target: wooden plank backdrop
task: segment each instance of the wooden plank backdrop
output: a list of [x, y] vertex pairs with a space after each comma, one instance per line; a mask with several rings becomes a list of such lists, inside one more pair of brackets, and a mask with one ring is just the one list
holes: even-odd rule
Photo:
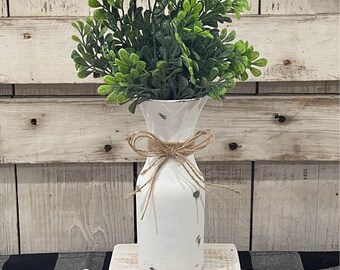
[[17, 222], [17, 211], [16, 198], [15, 169], [14, 165], [0, 165], [0, 230], [0, 254], [16, 254], [19, 252], [18, 245]]
[[[74, 0], [70, 1], [50, 0], [9, 0], [10, 12], [11, 16], [70, 16], [85, 16], [90, 14], [90, 10], [86, 0]], [[250, 0], [249, 3], [250, 7], [250, 11], [245, 12], [248, 14], [258, 14], [259, 6], [259, 0]], [[142, 6], [147, 6], [147, 0], [136, 0]], [[124, 0], [126, 6], [127, 4], [128, 0]]]
[[255, 172], [253, 226], [253, 250], [305, 250], [309, 251], [328, 250], [339, 250], [339, 163], [282, 163], [269, 163], [257, 162]]
[[87, 0], [61, 0], [9, 0], [10, 14], [12, 16], [74, 16], [86, 16], [91, 14], [89, 6]]
[[7, 17], [8, 15], [7, 0], [0, 0], [0, 17]]
[[215, 188], [211, 189], [224, 203], [220, 202], [208, 195], [206, 200], [205, 235], [205, 242], [210, 243], [235, 243], [239, 250], [249, 250], [250, 237], [251, 189], [251, 175], [252, 167], [251, 162], [207, 162], [199, 164], [200, 169], [205, 175], [207, 181], [219, 184], [227, 185], [241, 192], [240, 195], [230, 191]]
[[[250, 78], [250, 80], [267, 81], [339, 80], [339, 53], [338, 49], [339, 39], [339, 15], [320, 15], [318, 16], [264, 16], [259, 18], [255, 16], [247, 16], [227, 26], [238, 31], [238, 38], [249, 40], [269, 61], [268, 67], [264, 69], [263, 76], [257, 78]], [[0, 82], [7, 83], [70, 83], [79, 82], [70, 55], [76, 44], [69, 37], [76, 32], [71, 26], [71, 19], [57, 19], [22, 18], [18, 19], [0, 19], [0, 46], [2, 50], [0, 57]], [[94, 78], [87, 78], [81, 82], [94, 82]], [[249, 31], [249, 29], [258, 29], [258, 31]], [[282, 46], [282, 44], [290, 44], [290, 46]]]
[[[237, 38], [249, 40], [270, 61], [262, 77], [240, 84], [225, 101], [210, 101], [204, 109], [198, 128], [212, 128], [216, 140], [198, 155], [199, 165], [209, 181], [230, 185], [242, 191], [240, 196], [224, 191], [215, 191], [225, 201], [225, 205], [207, 198], [205, 242], [234, 242], [240, 250], [339, 250], [339, 161], [339, 0], [252, 0], [250, 13], [227, 27], [237, 30]], [[116, 243], [134, 242], [136, 237], [133, 199], [125, 200], [121, 196], [132, 190], [140, 165], [133, 162], [142, 160], [127, 147], [125, 140], [129, 132], [146, 128], [139, 111], [136, 115], [127, 114], [127, 108], [109, 105], [95, 93], [99, 80], [77, 78], [70, 54], [75, 45], [69, 37], [75, 32], [69, 23], [79, 17], [87, 16], [90, 11], [85, 0], [0, 0], [0, 250], [0, 254], [69, 251], [109, 251]], [[142, 5], [146, 5], [146, 0], [138, 0]]]
[[134, 177], [131, 163], [120, 163], [116, 164], [90, 164], [30, 165], [18, 165], [18, 190], [21, 238], [21, 251], [25, 253], [65, 251], [112, 250], [116, 243], [129, 243], [134, 241], [134, 220], [133, 199], [124, 199], [124, 195], [133, 190]]
[[276, 14], [280, 15], [289, 14], [310, 14], [335, 13], [339, 13], [339, 0], [326, 0], [328, 1], [313, 0], [261, 0], [261, 14]]
[[318, 81], [304, 82], [288, 82], [284, 83], [280, 82], [272, 82], [260, 83], [259, 92], [261, 94], [323, 94], [327, 93], [328, 94], [339, 94], [339, 81]]
[[[84, 95], [93, 96], [98, 96], [97, 89], [100, 84], [21, 84], [15, 86], [15, 94], [18, 96], [73, 96], [86, 96]], [[255, 83], [239, 82], [235, 88], [228, 91], [228, 94], [255, 94], [256, 88]], [[0, 86], [0, 95], [1, 93], [1, 84]], [[8, 86], [7, 84], [3, 86]]]
[[[210, 128], [215, 136], [214, 142], [206, 149], [196, 154], [199, 160], [207, 161], [236, 160], [339, 160], [339, 143], [338, 139], [339, 119], [339, 99], [335, 96], [325, 97], [321, 96], [317, 97], [230, 97], [223, 101], [209, 101], [206, 106], [198, 123], [198, 129]], [[140, 157], [129, 148], [126, 141], [128, 134], [136, 130], [146, 130], [145, 124], [140, 114], [130, 115], [125, 106], [115, 106], [106, 104], [103, 99], [5, 99], [0, 101], [0, 110], [2, 137], [2, 146], [0, 150], [0, 163], [93, 162], [112, 162], [141, 161]], [[236, 150], [231, 147], [234, 142], [239, 146]], [[283, 122], [279, 122], [281, 118], [287, 119]], [[104, 146], [110, 145], [109, 151]]]
[[4, 84], [0, 84], [0, 96], [6, 96], [14, 94], [12, 92], [12, 85]]

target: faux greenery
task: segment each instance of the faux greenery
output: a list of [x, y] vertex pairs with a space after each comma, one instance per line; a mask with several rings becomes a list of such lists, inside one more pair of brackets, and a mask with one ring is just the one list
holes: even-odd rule
[[238, 19], [244, 9], [249, 10], [248, 0], [154, 0], [153, 4], [149, 0], [147, 8], [143, 8], [133, 0], [128, 5], [121, 0], [88, 0], [89, 6], [95, 9], [93, 16], [86, 17], [86, 21], [79, 20], [72, 25], [79, 31], [79, 36], [71, 36], [78, 44], [77, 49], [71, 53], [80, 78], [85, 78], [91, 74], [95, 77], [102, 77], [105, 83], [98, 88], [98, 94], [107, 95], [107, 102], [121, 104], [132, 101], [129, 109], [133, 114], [137, 104], [149, 99], [160, 99], [165, 100], [198, 98], [208, 95], [214, 99], [222, 98], [230, 88], [235, 87], [237, 80], [247, 81], [249, 71], [255, 76], [261, 76], [261, 71], [255, 67], [262, 67], [267, 64], [267, 60], [263, 58], [259, 59], [259, 53], [246, 41], [233, 42], [236, 36], [235, 31], [219, 30], [219, 25], [223, 23], [230, 23], [232, 19], [227, 15], [234, 13]]

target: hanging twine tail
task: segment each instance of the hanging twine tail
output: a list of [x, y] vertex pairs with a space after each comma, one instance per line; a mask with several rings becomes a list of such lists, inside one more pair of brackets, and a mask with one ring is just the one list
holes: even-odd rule
[[[213, 133], [209, 130], [200, 130], [195, 133], [193, 137], [184, 142], [172, 143], [162, 141], [150, 132], [140, 131], [135, 132], [129, 135], [128, 142], [131, 148], [138, 154], [144, 157], [156, 157], [155, 161], [147, 168], [142, 171], [140, 175], [144, 175], [153, 168], [155, 168], [149, 180], [145, 182], [142, 186], [136, 188], [136, 190], [124, 196], [128, 198], [135, 195], [150, 184], [147, 194], [145, 206], [142, 212], [141, 219], [143, 220], [151, 199], [157, 178], [158, 173], [166, 162], [171, 158], [173, 158], [180, 162], [195, 183], [202, 189], [206, 191], [223, 204], [225, 204], [216, 194], [206, 189], [206, 186], [210, 186], [223, 188], [238, 194], [241, 193], [237, 190], [221, 184], [206, 183], [202, 173], [192, 162], [187, 159], [187, 157], [204, 148], [213, 140]], [[147, 140], [148, 144], [147, 148], [138, 147], [138, 145], [142, 140]]]

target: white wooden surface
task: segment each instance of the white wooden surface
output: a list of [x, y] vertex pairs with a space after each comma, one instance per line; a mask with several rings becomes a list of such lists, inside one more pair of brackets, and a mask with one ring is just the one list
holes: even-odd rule
[[0, 17], [7, 17], [8, 15], [7, 4], [7, 0], [0, 0]]
[[[264, 70], [263, 76], [256, 79], [250, 78], [254, 81], [270, 81], [335, 80], [339, 79], [339, 52], [338, 48], [339, 38], [339, 15], [321, 15], [319, 16], [251, 16], [245, 17], [229, 26], [237, 31], [238, 38], [249, 40], [269, 61], [269, 65]], [[17, 18], [0, 20], [0, 46], [2, 50], [0, 57], [0, 82], [9, 83], [55, 83], [92, 82], [96, 81], [90, 78], [83, 80], [78, 79], [70, 55], [76, 44], [70, 38], [74, 31], [70, 24], [71, 19], [61, 19]], [[249, 32], [249, 28], [259, 30]], [[282, 44], [290, 44], [290, 46], [282, 46]]]
[[205, 243], [235, 243], [239, 250], [249, 250], [250, 225], [251, 185], [251, 162], [205, 162], [199, 164], [200, 170], [204, 173], [207, 182], [215, 183], [229, 186], [241, 192], [240, 194], [217, 188], [210, 189], [225, 203], [223, 204], [206, 194], [205, 226]]
[[339, 0], [261, 0], [261, 14], [276, 14], [280, 15], [289, 14], [310, 14], [335, 13], [339, 13]]
[[[14, 165], [0, 165], [0, 254], [4, 255], [17, 254], [19, 253], [18, 246], [17, 223], [16, 191], [15, 188], [15, 170]], [[0, 147], [1, 149], [1, 142]]]
[[254, 190], [253, 235], [253, 245], [252, 250], [262, 251], [271, 250], [278, 250], [322, 251], [339, 250], [339, 165], [337, 162], [331, 163], [311, 163], [301, 162], [295, 163], [291, 162], [285, 163], [256, 162]]
[[[204, 270], [240, 270], [240, 267], [238, 255], [235, 245], [231, 244], [205, 244], [205, 263]], [[110, 266], [110, 270], [139, 270], [138, 264], [137, 253], [137, 245], [135, 244], [126, 245], [117, 245], [114, 250], [112, 257]], [[150, 270], [155, 269], [152, 267], [150, 267]]]
[[70, 164], [48, 165], [19, 165], [17, 170], [21, 245], [22, 253], [56, 252], [93, 251], [112, 250], [117, 243], [130, 243], [134, 241], [134, 226], [133, 199], [124, 199], [124, 195], [133, 190], [133, 175], [132, 164], [122, 163], [120, 164]]
[[10, 14], [12, 16], [85, 16], [91, 14], [90, 9], [88, 5], [88, 1], [84, 0], [22, 0], [9, 0]]
[[[200, 118], [197, 129], [211, 128], [215, 136], [215, 140], [205, 149], [197, 153], [197, 159], [207, 161], [230, 160], [339, 160], [339, 109], [337, 96], [307, 96], [299, 97], [295, 96], [265, 97], [230, 97], [224, 101], [218, 101], [210, 100], [205, 107]], [[129, 133], [138, 130], [146, 130], [144, 121], [139, 113], [133, 115], [127, 114], [127, 106], [120, 106], [108, 105], [103, 99], [42, 99], [8, 99], [0, 100], [0, 125], [2, 132], [0, 155], [0, 163], [84, 162], [141, 161], [141, 157], [136, 154], [127, 146], [126, 139]], [[282, 124], [275, 119], [274, 114], [279, 114], [285, 116], [287, 120]], [[236, 143], [241, 147], [230, 151], [229, 144]], [[107, 152], [103, 147], [111, 144], [112, 150]], [[36, 119], [36, 125], [31, 123]]]

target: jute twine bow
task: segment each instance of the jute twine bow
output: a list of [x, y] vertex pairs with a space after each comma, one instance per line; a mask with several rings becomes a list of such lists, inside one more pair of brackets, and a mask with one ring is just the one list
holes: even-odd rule
[[[195, 133], [193, 137], [183, 142], [171, 143], [162, 141], [150, 132], [140, 131], [135, 132], [129, 135], [128, 142], [131, 148], [138, 154], [144, 157], [156, 157], [155, 161], [147, 168], [142, 171], [140, 175], [144, 175], [153, 168], [155, 168], [153, 173], [149, 180], [141, 186], [136, 188], [136, 190], [126, 195], [126, 198], [136, 195], [136, 193], [141, 191], [146, 186], [150, 183], [150, 186], [148, 190], [146, 203], [142, 213], [141, 219], [143, 219], [150, 202], [151, 197], [154, 189], [158, 174], [163, 165], [170, 159], [173, 158], [180, 162], [195, 183], [201, 188], [209, 193], [216, 199], [223, 203], [224, 203], [219, 197], [212, 192], [206, 189], [205, 185], [218, 187], [227, 189], [236, 193], [240, 193], [239, 191], [224, 185], [210, 183], [206, 183], [202, 173], [192, 162], [187, 159], [187, 157], [204, 148], [213, 140], [213, 133], [209, 130], [200, 130]], [[148, 140], [148, 148], [144, 149], [137, 146], [140, 141], [145, 139]]]

